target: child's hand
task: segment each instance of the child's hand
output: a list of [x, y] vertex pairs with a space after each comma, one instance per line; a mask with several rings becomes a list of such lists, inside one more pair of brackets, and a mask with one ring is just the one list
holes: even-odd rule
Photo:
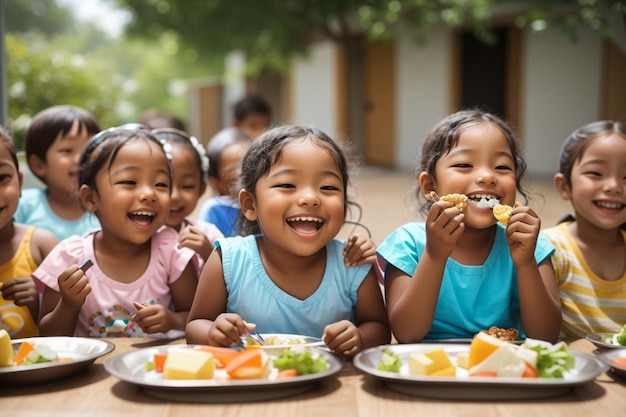
[[451, 255], [457, 242], [464, 230], [464, 226], [463, 222], [464, 216], [452, 203], [442, 200], [440, 200], [432, 204], [426, 220], [426, 230], [427, 238], [426, 249], [434, 259], [446, 259]]
[[354, 323], [347, 320], [343, 320], [326, 326], [323, 332], [322, 338], [325, 344], [333, 351], [348, 357], [352, 357], [362, 350], [362, 341], [360, 332]]
[[344, 260], [345, 266], [358, 266], [366, 264], [370, 264], [374, 265], [376, 262], [376, 245], [372, 239], [366, 236], [355, 234], [349, 238], [343, 251]]
[[520, 265], [529, 262], [535, 262], [534, 253], [541, 225], [541, 221], [537, 215], [531, 208], [524, 206], [517, 202], [509, 219], [508, 225], [506, 229], [507, 241], [509, 245], [512, 259], [515, 265]]
[[178, 240], [178, 247], [180, 248], [185, 247], [193, 250], [201, 256], [203, 260], [207, 260], [213, 249], [213, 246], [206, 235], [203, 232], [196, 228], [191, 226], [187, 226], [181, 230]]
[[174, 328], [170, 319], [170, 318], [174, 313], [166, 307], [160, 304], [152, 304], [146, 305], [135, 301], [133, 304], [137, 310], [136, 314], [132, 318], [141, 328], [145, 334], [164, 333]]
[[208, 344], [215, 346], [224, 346], [228, 347], [234, 344], [239, 344], [241, 341], [241, 336], [245, 336], [247, 334], [248, 330], [247, 326], [243, 319], [238, 314], [230, 313], [219, 314], [211, 326], [208, 335]]
[[22, 277], [9, 280], [0, 286], [0, 293], [5, 300], [12, 300], [16, 306], [23, 306], [27, 307], [33, 319], [37, 320], [39, 313], [39, 295], [34, 280], [30, 277]]
[[91, 291], [91, 287], [83, 270], [77, 265], [71, 265], [58, 277], [59, 291], [64, 303], [74, 309], [80, 309], [83, 305], [87, 296]]

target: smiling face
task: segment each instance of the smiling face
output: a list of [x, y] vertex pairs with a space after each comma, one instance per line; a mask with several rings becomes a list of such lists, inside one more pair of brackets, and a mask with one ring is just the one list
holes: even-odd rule
[[21, 186], [22, 178], [16, 167], [10, 152], [5, 143], [0, 142], [0, 230], [4, 230], [6, 226], [12, 223], [12, 218], [18, 206], [21, 190]]
[[626, 140], [615, 133], [609, 136], [599, 137], [592, 140], [578, 161], [573, 163], [569, 185], [561, 173], [557, 175], [557, 187], [563, 198], [571, 200], [575, 213], [577, 221], [585, 220], [599, 228], [607, 230], [618, 228], [626, 222]]
[[482, 200], [498, 199], [501, 204], [514, 205], [517, 192], [516, 188], [515, 165], [513, 155], [507, 139], [501, 131], [490, 123], [482, 123], [469, 126], [461, 133], [455, 146], [451, 148], [449, 152], [440, 157], [435, 164], [435, 179], [426, 173], [420, 174], [420, 184], [423, 195], [427, 198], [431, 191], [435, 191], [439, 196], [456, 193], [468, 195], [468, 206], [465, 212], [464, 222], [470, 227], [481, 229], [492, 225], [496, 222], [490, 207], [478, 207], [477, 203]]
[[38, 176], [43, 179], [50, 192], [61, 193], [69, 195], [75, 194], [78, 190], [78, 159], [83, 148], [91, 136], [87, 131], [85, 127], [80, 125], [79, 121], [75, 120], [71, 128], [66, 135], [60, 133], [47, 151], [45, 162], [35, 155], [31, 155], [29, 164], [34, 173]]
[[96, 190], [82, 184], [80, 193], [83, 204], [88, 210], [96, 214], [102, 227], [103, 235], [113, 236], [120, 240], [137, 244], [145, 243], [165, 222], [169, 214], [170, 206], [170, 182], [168, 162], [164, 153], [158, 144], [142, 138], [133, 138], [121, 147], [111, 165], [106, 165], [95, 175]]
[[185, 217], [192, 213], [196, 206], [199, 198], [204, 192], [207, 184], [202, 180], [202, 176], [192, 149], [177, 143], [171, 143], [172, 149], [173, 182], [172, 186], [171, 203], [169, 217], [166, 223], [169, 226], [179, 230]]
[[282, 248], [284, 251], [302, 256], [315, 254], [337, 235], [344, 221], [345, 209], [344, 191], [345, 187], [340, 170], [328, 150], [306, 139], [292, 141], [284, 147], [282, 155], [278, 162], [274, 164], [266, 175], [260, 178], [256, 184], [254, 195], [245, 191], [240, 192], [240, 202], [245, 216], [250, 220], [257, 220], [264, 235], [264, 240]]

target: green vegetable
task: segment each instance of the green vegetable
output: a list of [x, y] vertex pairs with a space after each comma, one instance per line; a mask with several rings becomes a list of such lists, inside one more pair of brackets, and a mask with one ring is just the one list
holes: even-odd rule
[[378, 370], [398, 373], [402, 365], [401, 359], [400, 359], [399, 355], [394, 353], [387, 349], [383, 350], [381, 359], [376, 368]]
[[146, 372], [150, 372], [150, 371], [154, 370], [155, 366], [154, 362], [152, 361], [147, 361], [145, 365], [145, 370]]
[[279, 357], [273, 361], [273, 366], [279, 370], [292, 369], [296, 369], [298, 375], [302, 375], [318, 373], [326, 370], [329, 368], [329, 364], [323, 356], [316, 353], [312, 355], [311, 351], [305, 348], [291, 348], [289, 349], [285, 349]]
[[626, 346], [626, 325], [624, 325], [621, 330], [617, 335], [616, 339], [617, 343], [622, 346]]
[[554, 345], [550, 343], [538, 340], [527, 338], [525, 342], [521, 347], [527, 349], [537, 352], [537, 367], [540, 377], [549, 378], [562, 378], [564, 373], [569, 370], [574, 368], [575, 358], [568, 350], [567, 346], [564, 342], [560, 342]]

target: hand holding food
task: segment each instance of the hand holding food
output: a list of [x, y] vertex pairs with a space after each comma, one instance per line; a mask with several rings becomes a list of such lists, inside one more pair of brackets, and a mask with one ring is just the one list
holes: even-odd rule
[[91, 287], [86, 276], [84, 271], [77, 265], [72, 265], [65, 270], [58, 278], [59, 291], [65, 304], [66, 304], [75, 309], [80, 309], [85, 302], [87, 296], [91, 291]]
[[460, 212], [464, 212], [467, 207], [468, 196], [461, 194], [455, 193], [446, 195], [439, 197], [436, 192], [432, 191], [431, 190], [430, 195], [433, 201], [443, 200], [452, 203]]

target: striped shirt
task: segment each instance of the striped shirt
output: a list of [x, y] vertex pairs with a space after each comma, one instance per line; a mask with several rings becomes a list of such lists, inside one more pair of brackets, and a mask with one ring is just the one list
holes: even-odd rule
[[[561, 333], [561, 338], [574, 338], [583, 337], [588, 334], [604, 332], [617, 333], [626, 322], [626, 270], [621, 278], [615, 281], [606, 281], [593, 272], [585, 260], [581, 251], [568, 229], [569, 222], [564, 222], [555, 227], [547, 229], [542, 232], [548, 237], [556, 249], [552, 256], [552, 260], [560, 296], [563, 318]], [[621, 231], [623, 237], [626, 245], [626, 231]]]

